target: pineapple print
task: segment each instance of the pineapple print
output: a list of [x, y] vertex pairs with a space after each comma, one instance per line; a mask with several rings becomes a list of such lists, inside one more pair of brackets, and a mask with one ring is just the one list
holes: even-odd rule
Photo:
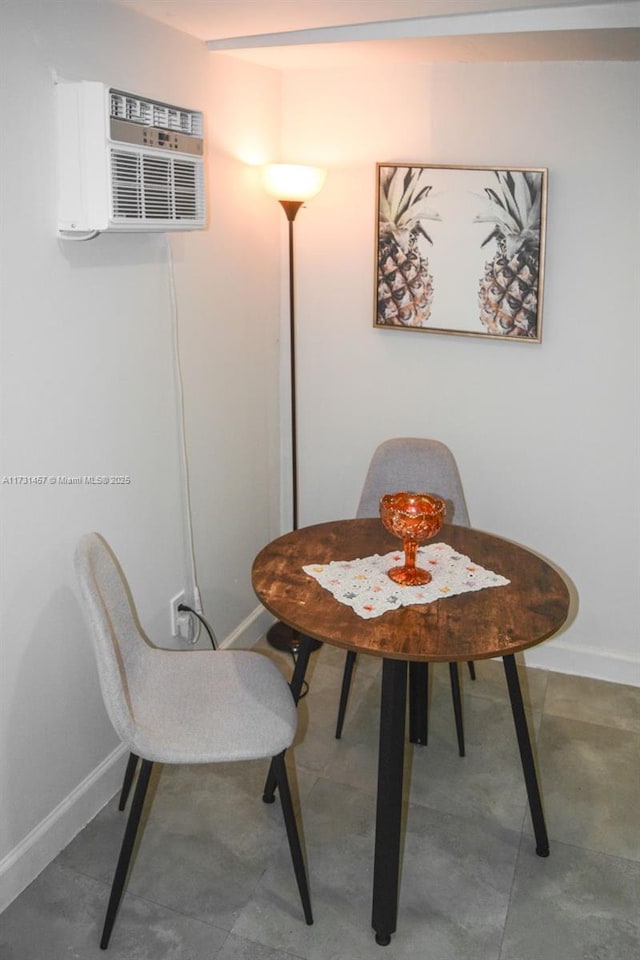
[[378, 261], [377, 324], [392, 326], [425, 327], [429, 319], [433, 294], [433, 278], [430, 272], [428, 260], [420, 250], [418, 241], [421, 237], [432, 243], [423, 223], [428, 220], [440, 220], [439, 215], [429, 208], [426, 201], [432, 186], [424, 182], [429, 172], [424, 168], [406, 167], [381, 167], [380, 172], [380, 184], [378, 218], [379, 241], [378, 246]]
[[483, 242], [483, 247], [494, 238], [497, 244], [497, 251], [493, 259], [486, 263], [484, 275], [480, 280], [478, 299], [481, 321], [489, 333], [503, 336], [537, 338], [539, 258], [541, 224], [542, 172], [496, 171], [497, 188], [484, 188], [490, 203], [486, 210], [475, 217], [474, 222], [494, 223], [493, 229]]

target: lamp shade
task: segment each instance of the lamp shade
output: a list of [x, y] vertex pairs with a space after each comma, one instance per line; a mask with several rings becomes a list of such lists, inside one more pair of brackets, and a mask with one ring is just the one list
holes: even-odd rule
[[261, 175], [266, 192], [280, 200], [304, 201], [313, 197], [322, 189], [326, 176], [326, 172], [323, 168], [309, 166], [288, 164], [269, 164], [264, 167]]

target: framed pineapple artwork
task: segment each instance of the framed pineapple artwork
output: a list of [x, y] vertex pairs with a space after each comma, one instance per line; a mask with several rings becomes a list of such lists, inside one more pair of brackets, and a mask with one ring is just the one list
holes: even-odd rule
[[377, 185], [377, 216], [375, 306], [375, 328], [443, 333], [541, 343], [547, 181], [546, 168], [507, 168], [450, 166], [423, 164], [378, 163], [376, 167]]

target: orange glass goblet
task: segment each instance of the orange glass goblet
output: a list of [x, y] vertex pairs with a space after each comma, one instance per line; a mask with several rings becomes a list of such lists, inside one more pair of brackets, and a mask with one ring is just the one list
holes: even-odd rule
[[438, 533], [445, 518], [445, 501], [431, 494], [406, 492], [397, 492], [383, 495], [380, 500], [380, 516], [383, 524], [390, 533], [402, 539], [405, 556], [405, 566], [392, 567], [387, 575], [397, 583], [403, 585], [424, 585], [431, 581], [432, 577], [430, 572], [415, 565], [416, 552], [418, 544], [430, 539]]

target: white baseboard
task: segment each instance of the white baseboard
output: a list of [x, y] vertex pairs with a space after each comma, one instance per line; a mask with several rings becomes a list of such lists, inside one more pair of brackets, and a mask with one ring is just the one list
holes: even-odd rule
[[274, 621], [274, 617], [262, 606], [258, 605], [220, 644], [220, 649], [249, 649], [261, 638]]
[[18, 896], [105, 805], [121, 787], [126, 747], [121, 744], [96, 768], [10, 852], [0, 862], [0, 913]]
[[577, 645], [555, 643], [552, 641], [523, 652], [527, 666], [546, 669], [562, 673], [636, 686], [640, 686], [640, 660], [611, 654], [604, 651], [599, 651]]

